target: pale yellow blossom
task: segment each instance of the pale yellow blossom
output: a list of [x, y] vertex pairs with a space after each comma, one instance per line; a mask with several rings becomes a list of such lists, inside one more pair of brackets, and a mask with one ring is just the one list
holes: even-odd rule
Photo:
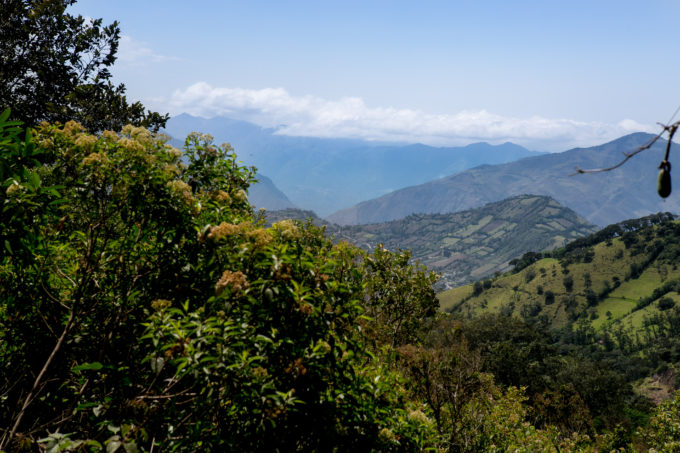
[[207, 236], [209, 239], [217, 241], [231, 235], [238, 234], [241, 230], [238, 225], [222, 222], [221, 224], [210, 229], [210, 231]]
[[394, 433], [389, 429], [388, 428], [384, 428], [382, 429], [381, 429], [378, 435], [379, 439], [384, 443], [392, 443], [396, 442], [396, 437]]
[[91, 153], [82, 160], [82, 165], [86, 166], [89, 165], [100, 164], [104, 162], [105, 161], [105, 157], [100, 153]]
[[85, 131], [85, 128], [79, 123], [75, 121], [68, 121], [64, 126], [63, 131], [66, 135], [74, 137], [75, 136]]
[[122, 137], [118, 140], [118, 144], [126, 149], [130, 151], [143, 151], [144, 149], [143, 145], [137, 141], [126, 137]]
[[217, 192], [213, 194], [213, 198], [218, 202], [225, 204], [229, 204], [231, 202], [231, 198], [228, 193], [222, 190], [218, 190]]
[[172, 158], [176, 160], [180, 158], [182, 154], [180, 150], [170, 145], [165, 144], [164, 149]]
[[153, 309], [157, 311], [161, 311], [172, 306], [172, 302], [168, 300], [164, 299], [157, 299], [153, 301], [151, 305]]
[[14, 181], [6, 190], [6, 194], [9, 198], [10, 197], [14, 196], [16, 194], [17, 196], [19, 192], [23, 190], [23, 186], [15, 182]]
[[295, 239], [300, 237], [300, 231], [294, 221], [289, 219], [285, 219], [273, 225], [280, 233], [284, 238], [290, 240]]
[[270, 243], [272, 239], [272, 236], [270, 232], [262, 228], [258, 228], [246, 232], [246, 237], [254, 243], [255, 247], [262, 247]]
[[431, 422], [428, 418], [422, 411], [418, 410], [412, 410], [414, 411], [410, 411], [408, 415], [411, 420], [424, 424], [428, 424]]
[[113, 131], [109, 130], [108, 130], [101, 132], [101, 140], [105, 142], [115, 142], [119, 139], [118, 134]]
[[216, 293], [218, 296], [228, 287], [230, 287], [232, 294], [237, 294], [242, 292], [246, 290], [249, 286], [248, 282], [245, 275], [240, 271], [232, 272], [228, 270], [225, 270], [216, 285]]
[[164, 165], [163, 166], [163, 170], [167, 173], [176, 176], [180, 174], [180, 170], [177, 165], [173, 164], [166, 164]]
[[248, 201], [247, 194], [242, 190], [238, 190], [234, 195], [234, 199], [241, 202], [246, 202]]
[[80, 147], [88, 151], [93, 151], [94, 147], [97, 142], [97, 137], [90, 135], [83, 134], [78, 136], [75, 141], [75, 145]]
[[195, 202], [190, 186], [181, 180], [168, 181], [167, 185], [173, 193], [182, 199], [189, 206], [193, 206]]

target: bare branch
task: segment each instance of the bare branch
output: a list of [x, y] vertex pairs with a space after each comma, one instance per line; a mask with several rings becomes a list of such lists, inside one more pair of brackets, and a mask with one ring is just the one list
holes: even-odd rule
[[[25, 399], [6, 440], [11, 442], [20, 424], [24, 414], [27, 408], [31, 403], [35, 395], [39, 393], [37, 391], [42, 379], [57, 353], [58, 353], [74, 321], [75, 309], [71, 311], [71, 312], [68, 320], [59, 338], [50, 355], [43, 366], [31, 389]], [[0, 445], [0, 449], [5, 446], [4, 445]]]
[[668, 160], [668, 151], [670, 148], [670, 143], [675, 133], [680, 125], [680, 120], [670, 125], [659, 124], [664, 128], [661, 132], [654, 137], [646, 144], [639, 147], [633, 151], [624, 154], [624, 159], [613, 166], [596, 169], [582, 169], [578, 167], [575, 167], [575, 172], [570, 175], [571, 176], [579, 174], [604, 172], [613, 170], [621, 166], [634, 156], [650, 148], [662, 137], [665, 132], [669, 133], [667, 152], [665, 160]]

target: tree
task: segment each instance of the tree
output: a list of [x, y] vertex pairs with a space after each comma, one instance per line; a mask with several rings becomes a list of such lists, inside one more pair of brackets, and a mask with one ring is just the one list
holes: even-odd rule
[[[284, 220], [267, 229], [255, 216], [245, 194], [256, 170], [239, 166], [231, 146], [215, 146], [208, 135], [191, 134], [185, 142], [184, 155], [144, 128], [127, 126], [118, 133], [89, 134], [78, 124], [44, 125], [27, 134], [4, 113], [0, 117], [0, 381], [0, 451], [42, 448], [51, 451], [151, 451], [334, 451], [417, 451], [434, 445], [437, 435], [433, 426], [410, 416], [400, 390], [400, 376], [377, 361], [368, 351], [360, 326], [366, 294], [359, 264], [366, 256], [349, 244], [333, 244], [317, 227]], [[407, 265], [407, 259], [385, 253], [376, 257], [388, 277], [421, 275]]]
[[125, 85], [114, 86], [109, 69], [115, 61], [120, 37], [120, 30], [117, 22], [103, 27], [101, 19], [92, 20], [64, 13], [76, 0], [4, 0], [0, 9], [0, 108], [12, 108], [13, 116], [28, 126], [35, 126], [44, 121], [65, 123], [69, 120], [77, 120], [90, 131], [119, 130], [126, 124], [132, 124], [157, 130], [164, 126], [169, 116], [145, 110], [140, 102], [129, 104], [125, 96]]
[[360, 267], [363, 284], [365, 288], [363, 297], [366, 314], [373, 320], [367, 324], [366, 329], [369, 335], [380, 344], [387, 344], [393, 347], [415, 342], [424, 321], [435, 316], [439, 305], [433, 287], [438, 277], [434, 272], [429, 271], [419, 263], [410, 264], [411, 252], [401, 250], [393, 252], [387, 250], [380, 243], [372, 254], [365, 254]]
[[655, 410], [648, 426], [640, 430], [640, 436], [647, 446], [653, 448], [649, 451], [668, 452], [676, 452], [680, 451], [680, 392], [676, 392], [672, 398], [659, 405]]

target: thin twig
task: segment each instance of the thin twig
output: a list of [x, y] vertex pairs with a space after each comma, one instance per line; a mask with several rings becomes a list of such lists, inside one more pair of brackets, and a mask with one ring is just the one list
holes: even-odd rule
[[158, 400], [175, 398], [182, 395], [193, 396], [199, 395], [197, 393], [193, 392], [190, 393], [191, 387], [175, 394], [165, 395], [140, 395], [134, 398], [139, 399], [143, 399]]
[[648, 143], [639, 147], [633, 151], [627, 153], [623, 153], [625, 157], [623, 160], [612, 166], [598, 169], [582, 169], [578, 167], [575, 167], [575, 172], [570, 175], [571, 176], [578, 174], [595, 173], [610, 171], [620, 167], [630, 159], [636, 155], [652, 147], [656, 141], [660, 139], [665, 132], [669, 133], [668, 141], [671, 141], [680, 124], [680, 120], [670, 125], [663, 125], [662, 123], [663, 130], [649, 141]]

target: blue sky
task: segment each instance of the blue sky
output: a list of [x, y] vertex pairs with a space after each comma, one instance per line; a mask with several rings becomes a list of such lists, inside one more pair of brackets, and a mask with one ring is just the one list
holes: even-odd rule
[[79, 0], [69, 12], [119, 22], [123, 36], [113, 76], [127, 85], [129, 97], [157, 110], [174, 114], [185, 112], [206, 117], [224, 115], [276, 128], [284, 134], [423, 142], [435, 145], [456, 145], [485, 140], [493, 143], [512, 141], [534, 149], [555, 151], [597, 144], [637, 130], [654, 131], [656, 121], [666, 122], [680, 104], [678, 44], [680, 40], [680, 4], [677, 0], [617, 1], [372, 1], [235, 1]]

